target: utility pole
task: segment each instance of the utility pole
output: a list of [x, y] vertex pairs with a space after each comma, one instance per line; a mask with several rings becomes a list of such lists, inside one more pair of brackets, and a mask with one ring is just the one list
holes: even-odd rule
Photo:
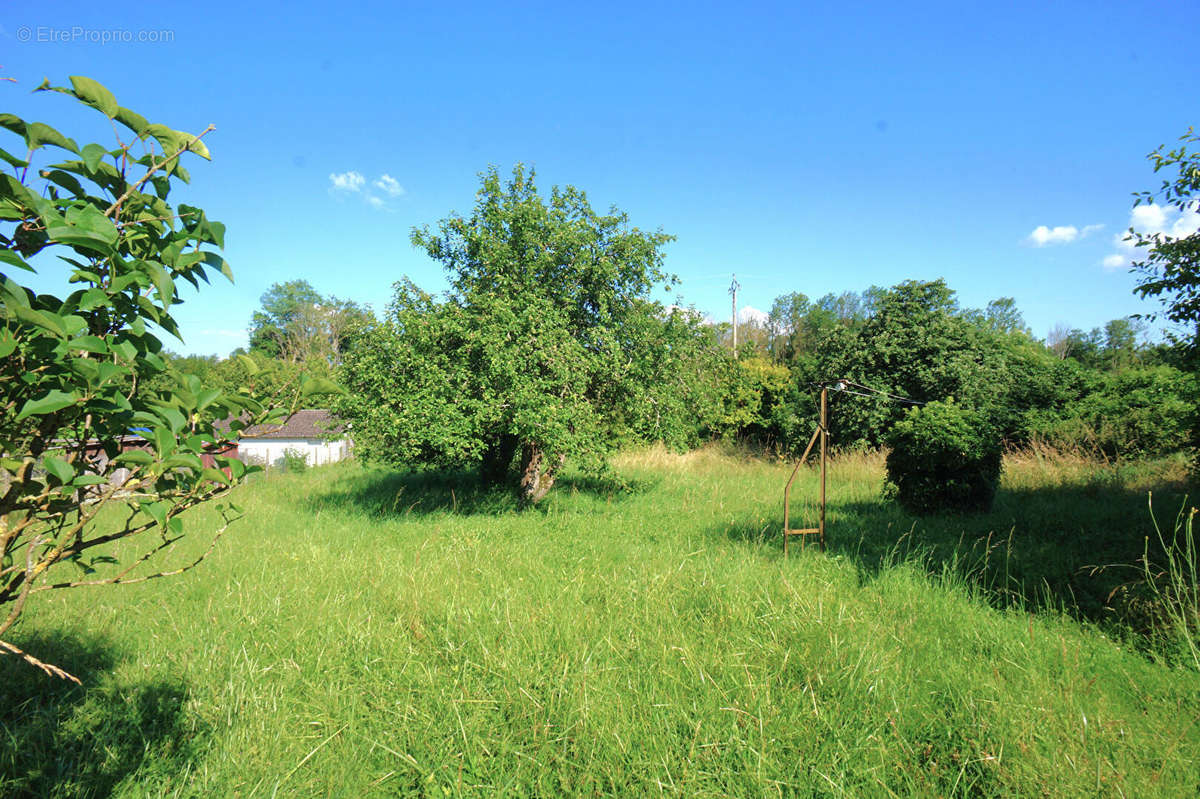
[[733, 355], [736, 360], [737, 357], [737, 329], [738, 325], [737, 314], [737, 293], [740, 286], [736, 279], [736, 275], [734, 275], [729, 289], [732, 299], [732, 316], [731, 320], [732, 326], [732, 345]]

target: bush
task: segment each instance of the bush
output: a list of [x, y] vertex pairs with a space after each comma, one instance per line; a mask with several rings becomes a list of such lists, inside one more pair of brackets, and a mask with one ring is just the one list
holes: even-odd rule
[[284, 451], [282, 459], [284, 471], [291, 473], [298, 473], [306, 471], [309, 467], [308, 457], [305, 451], [298, 449], [289, 448]]
[[1059, 410], [1030, 412], [1026, 419], [1026, 433], [1060, 448], [1073, 448], [1101, 454], [1107, 457], [1155, 457], [1187, 449], [1192, 439], [1196, 412], [1195, 398], [1200, 391], [1195, 376], [1166, 365], [1160, 365], [1100, 374], [1091, 381], [1082, 397]]
[[936, 401], [912, 410], [892, 428], [886, 439], [891, 449], [887, 459], [887, 478], [900, 504], [913, 513], [926, 514], [945, 510], [964, 511], [983, 511], [990, 507], [998, 485], [1001, 468], [1001, 450], [999, 437], [992, 423], [980, 412], [963, 408], [950, 402]]

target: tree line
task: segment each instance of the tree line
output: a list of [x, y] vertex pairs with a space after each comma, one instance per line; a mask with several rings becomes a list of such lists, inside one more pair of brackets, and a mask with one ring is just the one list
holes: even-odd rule
[[506, 181], [494, 168], [483, 174], [473, 213], [413, 231], [413, 243], [445, 266], [451, 288], [437, 297], [405, 278], [396, 283], [391, 301], [378, 315], [355, 303], [320, 295], [303, 279], [272, 286], [251, 322], [249, 350], [232, 359], [177, 358], [177, 365], [227, 389], [265, 399], [304, 373], [334, 379], [345, 391], [331, 400], [335, 411], [353, 425], [357, 451], [365, 458], [402, 468], [420, 464], [478, 468], [485, 482], [512, 482], [530, 502], [544, 497], [568, 457], [587, 467], [602, 468], [606, 454], [623, 445], [655, 441], [681, 450], [715, 438], [744, 440], [784, 455], [804, 447], [814, 421], [818, 383], [846, 376], [883, 393], [838, 396], [830, 424], [831, 443], [839, 450], [885, 446], [889, 433], [913, 406], [886, 398], [885, 393], [923, 403], [946, 402], [985, 421], [989, 434], [1013, 448], [1035, 443], [1107, 458], [1156, 456], [1189, 448], [1195, 443], [1197, 383], [1194, 349], [1179, 341], [1148, 342], [1143, 320], [1122, 317], [1090, 331], [1059, 326], [1044, 341], [1033, 335], [1012, 298], [999, 298], [981, 309], [964, 308], [944, 280], [918, 280], [813, 298], [797, 291], [777, 297], [765, 322], [739, 324], [735, 353], [729, 323], [713, 323], [694, 310], [651, 300], [653, 289], [677, 287], [677, 279], [664, 270], [662, 249], [671, 237], [637, 229], [620, 211], [596, 212], [583, 192], [572, 187], [539, 194], [534, 174], [518, 164]]

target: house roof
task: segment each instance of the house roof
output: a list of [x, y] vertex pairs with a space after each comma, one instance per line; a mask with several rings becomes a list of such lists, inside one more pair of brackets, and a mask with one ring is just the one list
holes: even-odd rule
[[297, 411], [281, 424], [256, 425], [246, 429], [241, 435], [241, 439], [266, 439], [323, 438], [329, 435], [344, 432], [346, 428], [345, 424], [333, 418], [332, 414], [327, 409], [303, 409]]

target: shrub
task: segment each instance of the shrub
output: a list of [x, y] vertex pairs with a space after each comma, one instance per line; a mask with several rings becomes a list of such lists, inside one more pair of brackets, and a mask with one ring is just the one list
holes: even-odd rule
[[307, 455], [303, 450], [289, 448], [284, 451], [282, 459], [284, 471], [291, 473], [298, 473], [306, 471], [309, 467]]
[[1099, 374], [1091, 383], [1082, 397], [1059, 410], [1030, 412], [1026, 418], [1026, 429], [1029, 436], [1045, 440], [1059, 448], [1075, 448], [1102, 454], [1107, 457], [1153, 457], [1188, 449], [1193, 432], [1198, 388], [1195, 376], [1166, 365]]
[[900, 504], [913, 513], [926, 514], [944, 510], [965, 511], [982, 511], [990, 507], [998, 485], [1001, 468], [1001, 445], [995, 427], [984, 414], [949, 402], [936, 401], [912, 410], [892, 428], [886, 439], [891, 449], [887, 459], [887, 478]]

